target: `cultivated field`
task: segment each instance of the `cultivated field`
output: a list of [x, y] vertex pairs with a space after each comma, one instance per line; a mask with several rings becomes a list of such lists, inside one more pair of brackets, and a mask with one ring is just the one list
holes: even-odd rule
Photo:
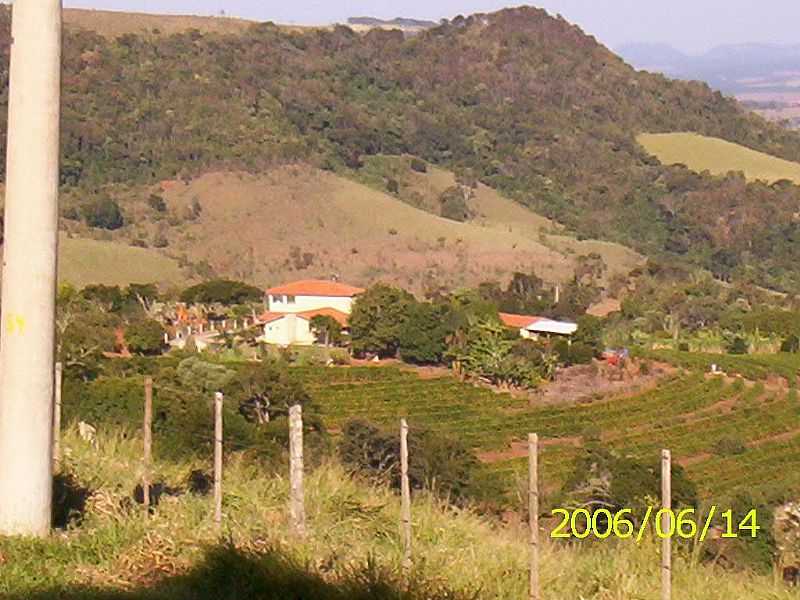
[[[648, 462], [656, 462], [661, 448], [670, 448], [676, 461], [684, 465], [706, 499], [722, 502], [740, 491], [761, 492], [800, 490], [800, 473], [795, 475], [800, 441], [798, 393], [783, 386], [707, 376], [696, 370], [665, 379], [656, 389], [614, 398], [600, 398], [578, 405], [529, 408], [527, 400], [463, 384], [449, 377], [421, 380], [414, 374], [393, 369], [363, 369], [296, 373], [311, 383], [312, 396], [321, 408], [324, 423], [337, 429], [349, 418], [359, 416], [394, 427], [405, 416], [412, 427], [425, 428], [456, 436], [477, 450], [485, 462], [488, 479], [500, 482], [513, 495], [527, 468], [525, 440], [528, 433], [537, 431], [543, 438], [542, 477], [548, 492], [555, 492], [574, 467], [574, 460], [586, 448], [596, 444]], [[794, 359], [793, 367], [781, 362], [784, 373], [798, 375], [800, 360]], [[764, 359], [752, 360], [753, 373], [762, 374]], [[734, 442], [742, 444], [741, 452], [728, 454], [724, 448]]]
[[637, 137], [638, 142], [650, 153], [654, 155], [664, 164], [683, 164], [697, 172], [708, 171], [714, 174], [725, 174], [731, 171], [742, 171], [749, 180], [761, 180], [770, 183], [784, 179], [800, 184], [800, 164], [771, 156], [721, 139], [708, 137], [692, 133], [671, 133], [667, 134], [642, 134]]

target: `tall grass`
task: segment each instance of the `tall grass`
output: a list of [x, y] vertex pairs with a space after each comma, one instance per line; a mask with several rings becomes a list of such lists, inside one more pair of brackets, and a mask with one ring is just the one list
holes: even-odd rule
[[[285, 477], [266, 476], [259, 462], [246, 454], [229, 455], [225, 468], [224, 530], [220, 536], [211, 524], [211, 498], [188, 495], [164, 499], [148, 519], [130, 499], [139, 474], [140, 440], [101, 431], [96, 450], [70, 431], [66, 436], [65, 468], [92, 491], [82, 522], [43, 541], [0, 540], [0, 597], [16, 600], [148, 598], [174, 600], [302, 598], [306, 600], [350, 599], [485, 598], [516, 600], [526, 597], [527, 534], [523, 527], [506, 526], [468, 510], [451, 508], [427, 494], [414, 497], [414, 569], [409, 586], [401, 575], [402, 550], [399, 533], [399, 501], [388, 489], [366, 485], [348, 476], [338, 464], [325, 464], [308, 475], [306, 485], [309, 535], [304, 541], [293, 540], [287, 521], [288, 483]], [[657, 598], [659, 578], [658, 543], [648, 539], [640, 546], [625, 542], [602, 542], [580, 546], [544, 544], [541, 571], [546, 598], [614, 600]], [[679, 553], [674, 563], [676, 599], [708, 600], [725, 598], [779, 600], [793, 596], [771, 579], [695, 565], [689, 556]], [[208, 467], [206, 460], [192, 463], [156, 463], [156, 478], [175, 486], [182, 484], [191, 470]]]

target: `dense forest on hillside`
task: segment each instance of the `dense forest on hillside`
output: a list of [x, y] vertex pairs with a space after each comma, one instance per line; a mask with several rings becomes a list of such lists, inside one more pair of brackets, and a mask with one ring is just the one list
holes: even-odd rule
[[[253, 171], [300, 161], [352, 175], [369, 155], [407, 153], [456, 171], [463, 180], [480, 180], [533, 209], [566, 224], [580, 236], [604, 238], [628, 244], [649, 255], [673, 256], [709, 269], [722, 279], [739, 278], [788, 291], [800, 290], [800, 214], [800, 188], [782, 181], [772, 185], [749, 183], [736, 174], [714, 177], [658, 164], [634, 140], [639, 132], [697, 131], [791, 160], [800, 160], [800, 137], [745, 111], [737, 103], [699, 83], [673, 82], [659, 75], [638, 73], [575, 26], [535, 8], [521, 8], [452, 20], [410, 39], [398, 31], [373, 30], [362, 36], [345, 27], [289, 33], [270, 23], [254, 25], [242, 35], [204, 34], [196, 30], [174, 35], [124, 35], [112, 41], [90, 32], [67, 33], [65, 50], [62, 181], [66, 191], [91, 197], [108, 184], [140, 184], [195, 175], [211, 169], [242, 169]], [[0, 19], [4, 106], [7, 98], [10, 12], [3, 6]]]

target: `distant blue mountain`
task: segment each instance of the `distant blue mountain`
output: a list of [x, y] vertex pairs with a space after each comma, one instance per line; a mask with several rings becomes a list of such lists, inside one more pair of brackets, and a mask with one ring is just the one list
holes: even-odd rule
[[688, 55], [666, 44], [635, 43], [617, 47], [617, 53], [636, 68], [657, 72], [662, 72], [672, 77], [707, 81], [713, 87], [729, 93], [740, 93], [754, 90], [775, 92], [784, 91], [800, 92], [800, 88], [796, 84], [800, 76], [800, 45], [741, 44], [719, 46], [701, 55]]

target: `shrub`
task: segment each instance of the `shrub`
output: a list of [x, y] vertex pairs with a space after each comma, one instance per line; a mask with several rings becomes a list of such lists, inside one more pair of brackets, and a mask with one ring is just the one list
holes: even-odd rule
[[678, 350], [682, 352], [688, 352], [690, 351], [690, 347], [688, 343], [686, 342], [680, 342], [678, 345]]
[[[632, 509], [635, 518], [642, 518], [651, 498], [660, 497], [660, 461], [643, 463], [628, 457], [621, 456], [601, 448], [590, 448], [576, 462], [574, 472], [562, 488], [562, 493], [568, 503], [577, 506], [585, 506], [591, 511], [600, 508], [609, 508], [612, 513], [627, 508]], [[698, 503], [697, 489], [681, 466], [673, 463], [672, 468], [672, 491], [673, 507], [697, 507]]]
[[558, 356], [561, 363], [566, 366], [586, 364], [590, 364], [595, 357], [595, 350], [593, 347], [581, 342], [575, 342], [570, 344], [568, 340], [560, 339], [555, 343], [553, 347]]
[[[409, 434], [409, 484], [415, 489], [430, 489], [460, 503], [469, 497], [474, 472], [478, 466], [477, 459], [469, 448], [455, 438], [422, 430], [412, 430]], [[395, 490], [400, 488], [400, 440], [396, 431], [387, 431], [367, 421], [358, 419], [345, 423], [339, 448], [339, 455], [344, 465], [367, 477], [390, 483]]]
[[797, 335], [793, 334], [783, 340], [781, 347], [781, 352], [788, 353], [796, 353], [800, 352], [800, 339]]
[[723, 456], [731, 456], [740, 455], [746, 452], [746, 446], [742, 440], [738, 438], [726, 437], [718, 440], [713, 444], [712, 449], [714, 453]]
[[122, 212], [117, 202], [110, 198], [105, 196], [93, 200], [85, 204], [81, 209], [81, 213], [86, 223], [91, 227], [109, 230], [114, 230], [119, 229], [124, 226], [125, 222]]
[[410, 166], [413, 171], [420, 173], [427, 173], [427, 165], [424, 161], [416, 157], [411, 160]]
[[469, 207], [462, 191], [460, 187], [454, 186], [443, 192], [439, 199], [440, 207], [440, 216], [452, 220], [460, 222], [464, 222], [468, 220], [472, 217], [472, 212]]
[[749, 345], [745, 339], [737, 335], [730, 344], [728, 348], [728, 353], [735, 355], [743, 355], [748, 354], [749, 350]]
[[350, 364], [351, 362], [349, 353], [343, 349], [331, 349], [330, 353], [330, 357], [334, 365], [339, 366], [345, 366]]
[[160, 196], [155, 194], [151, 194], [147, 201], [148, 206], [153, 210], [159, 213], [163, 213], [167, 211], [167, 206], [164, 198]]
[[159, 322], [152, 319], [143, 319], [132, 323], [125, 329], [125, 340], [130, 351], [136, 354], [150, 355], [160, 354], [165, 347], [164, 338], [165, 330]]

